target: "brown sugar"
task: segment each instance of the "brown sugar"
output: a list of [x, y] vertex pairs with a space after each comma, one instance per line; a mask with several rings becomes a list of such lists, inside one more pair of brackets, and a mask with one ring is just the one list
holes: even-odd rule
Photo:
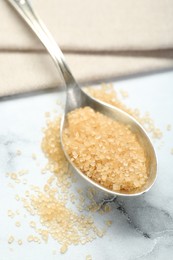
[[64, 154], [61, 148], [60, 137], [60, 124], [61, 118], [59, 117], [52, 121], [48, 122], [46, 129], [44, 131], [44, 135], [43, 137], [41, 146], [44, 153], [48, 159], [48, 164], [46, 170], [53, 172], [58, 175], [59, 179], [63, 180], [61, 181], [63, 182], [66, 177], [66, 172], [68, 172], [68, 164]]
[[[76, 181], [75, 176], [68, 170], [68, 163], [61, 148], [60, 137], [60, 117], [52, 119], [52, 113], [45, 113], [47, 124], [43, 132], [42, 143], [42, 149], [48, 160], [46, 167], [41, 171], [44, 173], [49, 172], [50, 176], [46, 180], [40, 188], [22, 178], [29, 172], [25, 170], [6, 174], [15, 185], [26, 183], [26, 188], [22, 196], [16, 195], [15, 198], [18, 203], [23, 203], [23, 205], [32, 218], [28, 223], [32, 234], [28, 234], [25, 240], [31, 243], [38, 243], [47, 242], [50, 237], [60, 244], [60, 252], [64, 255], [70, 246], [79, 244], [83, 245], [105, 235], [105, 228], [109, 228], [113, 222], [109, 217], [104, 223], [104, 227], [97, 227], [98, 224], [93, 215], [98, 214], [109, 214], [112, 205], [108, 204], [103, 205], [102, 203], [95, 201], [96, 190], [90, 187], [84, 192], [79, 184], [76, 195], [70, 187]], [[125, 149], [126, 152], [117, 149], [117, 161], [121, 164], [124, 171], [116, 172], [118, 179], [124, 185], [123, 188], [130, 189], [140, 187], [147, 177], [146, 173], [144, 155], [142, 150], [132, 134], [130, 133], [128, 128], [122, 130], [121, 126], [116, 125], [117, 129], [125, 134], [128, 133], [129, 140], [137, 150], [128, 150], [129, 146], [118, 148]], [[101, 177], [99, 181], [111, 185], [113, 189], [118, 189], [122, 188], [118, 182], [111, 184], [113, 176], [113, 170], [110, 176], [106, 174], [109, 168], [113, 169], [113, 156], [109, 154], [108, 147], [115, 149], [111, 142], [111, 138], [109, 135], [109, 146], [104, 146], [101, 140], [107, 139], [104, 129], [105, 127], [103, 123], [102, 130], [103, 136], [101, 137], [97, 134], [91, 142], [86, 150], [87, 156], [83, 157], [86, 170], [97, 169]], [[141, 117], [139, 111], [130, 109], [118, 100], [117, 96], [111, 85], [106, 85], [98, 89], [90, 88], [89, 91], [92, 95], [101, 100], [116, 106], [129, 113], [142, 123], [147, 130], [150, 128], [152, 133], [157, 132], [156, 138], [160, 135], [154, 126], [153, 122], [147, 114], [145, 118]], [[98, 150], [94, 158], [97, 163], [97, 157], [101, 156], [100, 160], [97, 167], [93, 160], [88, 164], [91, 159], [89, 156], [88, 149], [93, 148], [92, 143], [93, 140], [101, 145], [104, 152], [108, 152], [108, 156], [104, 159]], [[132, 152], [138, 154], [133, 163], [131, 157], [127, 156], [128, 162], [121, 161], [118, 155], [123, 154], [122, 158]], [[74, 146], [71, 152], [73, 156], [74, 162], [78, 160], [80, 156], [79, 152]], [[13, 219], [18, 215], [17, 212], [8, 209], [7, 216]], [[8, 240], [9, 245], [14, 242], [14, 237], [10, 236]], [[19, 222], [14, 222], [15, 226], [20, 226]], [[86, 259], [92, 259], [91, 255], [87, 255]], [[35, 217], [39, 217], [40, 223], [37, 222]], [[89, 129], [88, 133], [93, 132], [89, 125]], [[22, 245], [22, 240], [18, 240], [19, 245]], [[140, 171], [137, 171], [137, 165], [140, 166]], [[127, 96], [127, 93], [122, 93], [123, 97]], [[80, 136], [78, 146], [82, 142]], [[72, 207], [68, 207], [71, 201]], [[90, 125], [94, 128], [94, 123]], [[36, 159], [35, 154], [32, 159]], [[103, 217], [99, 215], [99, 220]], [[24, 214], [25, 219], [28, 215]], [[141, 161], [137, 161], [140, 157]], [[91, 135], [92, 139], [95, 136]], [[107, 162], [103, 165], [101, 164]]]
[[18, 241], [18, 245], [22, 245], [23, 243], [21, 239], [19, 240]]
[[8, 240], [8, 243], [11, 244], [14, 242], [14, 237], [12, 236], [10, 236]]
[[90, 178], [108, 189], [116, 191], [124, 190], [129, 191], [142, 187], [145, 183], [148, 177], [147, 174], [146, 160], [144, 151], [137, 140], [135, 135], [131, 131], [128, 126], [126, 126], [100, 113], [95, 111], [89, 107], [86, 107], [77, 109], [69, 113], [67, 117], [68, 125], [64, 130], [63, 135], [63, 139], [66, 150], [74, 164], [85, 174]]
[[[50, 236], [55, 240], [59, 242], [62, 246], [60, 250], [61, 253], [65, 253], [67, 250], [69, 245], [73, 244], [74, 245], [81, 244], [83, 240], [87, 240], [92, 241], [93, 234], [97, 233], [95, 231], [96, 227], [94, 221], [92, 217], [86, 216], [81, 214], [77, 214], [72, 210], [67, 208], [64, 202], [60, 201], [57, 197], [56, 192], [51, 189], [47, 193], [39, 191], [37, 195], [32, 195], [29, 199], [28, 206], [27, 204], [26, 208], [30, 213], [30, 207], [34, 208], [34, 214], [40, 216], [40, 223], [47, 229], [39, 229], [34, 225], [36, 231], [42, 238], [42, 240], [47, 241], [49, 236]], [[35, 241], [33, 236], [29, 236], [28, 239], [29, 242]]]

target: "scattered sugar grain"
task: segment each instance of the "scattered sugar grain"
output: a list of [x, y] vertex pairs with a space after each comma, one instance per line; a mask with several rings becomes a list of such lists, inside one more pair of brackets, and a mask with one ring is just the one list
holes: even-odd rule
[[32, 242], [33, 240], [33, 235], [29, 235], [27, 239], [28, 242]]
[[112, 225], [112, 221], [110, 220], [108, 220], [105, 222], [107, 226], [111, 226]]
[[22, 224], [18, 221], [15, 222], [16, 227], [20, 227], [21, 225]]
[[22, 182], [20, 181], [25, 182], [25, 180], [21, 180], [23, 179], [19, 178], [27, 173], [29, 172], [26, 170], [20, 170], [20, 171], [8, 173], [7, 176], [8, 177], [17, 184], [21, 183]]
[[36, 236], [33, 235], [29, 235], [27, 238], [28, 243], [29, 242], [33, 242], [40, 243], [40, 239]]
[[15, 196], [16, 201], [19, 201], [20, 199], [19, 195], [17, 193]]
[[83, 194], [83, 190], [81, 188], [77, 188], [77, 192], [80, 194]]
[[111, 211], [111, 206], [107, 204], [103, 206], [104, 213], [105, 212], [107, 213]]
[[163, 134], [160, 129], [157, 128], [152, 131], [153, 136], [152, 134], [153, 138], [160, 139], [163, 135]]
[[92, 256], [91, 255], [87, 255], [86, 258], [86, 260], [92, 260]]
[[8, 212], [8, 217], [14, 218], [15, 214], [12, 210], [8, 210], [7, 214]]
[[67, 251], [68, 247], [65, 243], [60, 249], [60, 253], [63, 254]]
[[104, 231], [102, 230], [97, 229], [96, 232], [96, 233], [100, 238], [103, 237], [104, 233]]
[[11, 173], [10, 177], [11, 177], [12, 180], [16, 180], [17, 178], [17, 174], [15, 173]]
[[28, 180], [27, 179], [23, 179], [22, 182], [25, 186], [28, 182]]
[[70, 194], [70, 201], [74, 204], [76, 200], [76, 196], [74, 194]]
[[18, 239], [18, 245], [22, 245], [23, 243], [24, 242], [20, 239], [19, 241]]
[[130, 97], [129, 96], [129, 95], [127, 91], [121, 89], [120, 92], [121, 96], [124, 98]]
[[14, 242], [14, 237], [12, 236], [10, 236], [8, 240], [8, 243], [11, 244]]
[[171, 155], [173, 155], [173, 147], [171, 150]]
[[37, 243], [40, 243], [40, 239], [38, 237], [34, 236], [34, 240], [33, 241]]
[[30, 193], [27, 189], [27, 191], [25, 191], [25, 195], [27, 198], [30, 194]]
[[20, 170], [18, 173], [19, 176], [22, 176], [28, 174], [28, 170], [24, 169], [25, 170]]
[[98, 210], [98, 212], [101, 216], [102, 215], [105, 213], [101, 208]]

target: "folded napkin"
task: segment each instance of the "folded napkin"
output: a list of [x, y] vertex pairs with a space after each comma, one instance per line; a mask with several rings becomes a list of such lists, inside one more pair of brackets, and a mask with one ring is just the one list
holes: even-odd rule
[[[173, 0], [87, 0], [83, 1], [77, 0], [51, 0], [47, 1], [37, 0], [32, 0], [32, 4], [38, 12], [60, 46], [64, 53], [74, 75], [79, 82], [86, 83], [91, 83], [97, 81], [104, 81], [127, 75], [136, 74], [142, 72], [149, 72], [173, 68], [173, 24], [172, 20], [173, 6]], [[0, 31], [0, 96], [7, 95], [34, 90], [58, 86], [60, 83], [60, 77], [50, 58], [44, 48], [36, 37], [18, 15], [5, 0], [0, 1], [1, 16]]]

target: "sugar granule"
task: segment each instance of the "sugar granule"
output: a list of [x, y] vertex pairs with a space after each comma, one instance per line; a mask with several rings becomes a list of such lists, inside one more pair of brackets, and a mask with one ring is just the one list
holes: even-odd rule
[[8, 240], [8, 243], [11, 244], [14, 242], [14, 237], [12, 236], [10, 236]]
[[67, 251], [68, 247], [65, 243], [60, 249], [61, 254], [63, 254]]
[[15, 224], [18, 228], [19, 227], [21, 226], [21, 223], [18, 221], [16, 221]]
[[32, 235], [29, 235], [27, 239], [28, 242], [33, 242], [40, 243], [40, 239], [36, 236]]
[[19, 201], [20, 199], [19, 195], [17, 193], [15, 196], [16, 201]]
[[15, 214], [12, 210], [8, 210], [8, 214], [7, 212], [8, 216], [9, 217], [14, 218]]
[[18, 245], [22, 245], [23, 243], [23, 242], [20, 238], [18, 241]]
[[25, 182], [24, 178], [23, 181], [20, 177], [28, 173], [28, 171], [26, 170], [20, 170], [16, 172], [10, 172], [6, 174], [7, 176], [8, 177], [14, 182], [18, 184], [22, 182], [21, 181]]

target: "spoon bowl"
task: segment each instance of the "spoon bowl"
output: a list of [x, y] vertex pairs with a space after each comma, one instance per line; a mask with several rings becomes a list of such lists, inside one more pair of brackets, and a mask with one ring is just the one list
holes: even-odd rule
[[[65, 61], [64, 56], [57, 44], [50, 34], [45, 26], [35, 13], [28, 0], [8, 0], [28, 24], [38, 37], [46, 48], [51, 56], [63, 79], [65, 83], [66, 87], [66, 102], [64, 114], [62, 118], [60, 130], [60, 136], [62, 148], [68, 160], [72, 170], [82, 176], [86, 180], [93, 185], [103, 191], [113, 195], [130, 196], [135, 196], [140, 195], [149, 190], [152, 186], [156, 178], [157, 164], [155, 152], [152, 144], [147, 134], [143, 128], [135, 119], [125, 112], [113, 106], [97, 100], [87, 94], [79, 87], [74, 78], [66, 62]], [[87, 105], [96, 111], [101, 113], [117, 121], [126, 125], [130, 126], [130, 130], [135, 134], [138, 141], [145, 151], [145, 155], [147, 159], [148, 180], [145, 185], [139, 190], [131, 191], [121, 191], [117, 192], [106, 188], [95, 182], [79, 170], [71, 160], [69, 156], [66, 151], [63, 141], [62, 135], [64, 129], [67, 124], [67, 115], [69, 112], [78, 108], [86, 107]]]
[[[157, 168], [157, 164], [156, 155], [152, 144], [146, 132], [140, 124], [131, 116], [118, 108], [103, 102], [99, 101], [94, 98], [89, 96], [82, 90], [82, 94], [85, 98], [84, 103], [80, 104], [80, 106], [73, 107], [73, 109], [69, 109], [68, 103], [71, 99], [67, 97], [66, 104], [66, 108], [61, 121], [60, 134], [60, 138], [62, 147], [66, 157], [70, 163], [71, 169], [75, 174], [76, 172], [86, 180], [96, 187], [100, 189], [105, 192], [115, 196], [117, 195], [122, 196], [137, 196], [142, 194], [148, 191], [152, 187], [154, 183], [156, 178]], [[67, 113], [77, 108], [85, 107], [89, 106], [96, 111], [101, 113], [115, 120], [120, 123], [130, 126], [131, 133], [134, 133], [138, 141], [144, 150], [147, 161], [148, 179], [144, 186], [140, 190], [128, 191], [114, 191], [106, 188], [93, 180], [86, 175], [77, 168], [69, 156], [65, 148], [65, 145], [63, 141], [63, 132], [68, 124], [67, 117]]]

